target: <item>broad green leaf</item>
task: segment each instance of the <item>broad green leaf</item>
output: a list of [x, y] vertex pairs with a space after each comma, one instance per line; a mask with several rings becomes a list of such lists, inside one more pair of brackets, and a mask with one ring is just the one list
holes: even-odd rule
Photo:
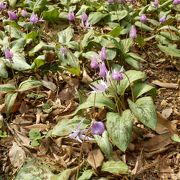
[[23, 51], [26, 44], [26, 39], [24, 38], [20, 38], [12, 42], [11, 43], [12, 48], [10, 49], [14, 52], [22, 52]]
[[120, 41], [120, 48], [123, 53], [125, 53], [129, 52], [129, 50], [133, 44], [133, 40], [130, 38], [126, 39], [124, 39]]
[[135, 83], [133, 86], [133, 92], [134, 98], [137, 98], [146, 93], [148, 93], [153, 96], [157, 93], [156, 92], [155, 87], [152, 86], [145, 83], [140, 83], [142, 82], [138, 83]]
[[98, 145], [102, 151], [108, 159], [112, 159], [112, 145], [110, 144], [108, 135], [107, 131], [104, 131], [102, 135], [103, 136], [95, 135], [94, 136], [94, 137]]
[[97, 23], [109, 14], [104, 14], [100, 12], [91, 12], [89, 15], [89, 19], [88, 17], [89, 23], [93, 25]]
[[169, 47], [165, 46], [164, 46], [160, 44], [158, 44], [159, 49], [165, 53], [165, 54], [176, 57], [180, 57], [180, 50], [173, 47], [167, 46]]
[[52, 178], [53, 177], [53, 173], [51, 172], [49, 167], [41, 162], [38, 158], [38, 160], [36, 159], [32, 159], [28, 160], [26, 164], [22, 166], [20, 170], [17, 174], [15, 178], [15, 180], [46, 180], [44, 179], [48, 180]]
[[94, 57], [98, 57], [98, 53], [97, 53], [94, 51], [89, 51], [87, 52], [82, 54], [82, 56], [90, 60]]
[[22, 30], [21, 32], [18, 28], [8, 25], [4, 27], [6, 31], [10, 33], [10, 37], [13, 38], [17, 39], [22, 38], [24, 34]]
[[46, 63], [45, 59], [45, 55], [41, 55], [39, 56], [35, 59], [34, 60], [31, 66], [32, 69], [37, 69]]
[[133, 117], [130, 110], [124, 110], [120, 116], [118, 113], [111, 112], [107, 113], [107, 120], [106, 125], [109, 136], [111, 139], [113, 144], [117, 146], [120, 150], [124, 152], [127, 148], [129, 143], [130, 143], [132, 134], [133, 118]]
[[66, 119], [60, 120], [56, 126], [55, 125], [52, 131], [52, 136], [66, 136], [70, 134], [70, 133], [78, 128], [78, 126], [79, 124], [81, 129], [85, 129], [89, 124], [90, 126], [90, 121], [86, 119], [79, 116], [76, 116], [72, 119]]
[[6, 67], [2, 59], [0, 59], [0, 71], [1, 69], [0, 73], [0, 77], [3, 78], [7, 78], [8, 77], [8, 73], [6, 69]]
[[128, 103], [130, 108], [132, 112], [136, 117], [139, 121], [140, 121], [146, 126], [152, 129], [154, 129], [156, 128], [157, 118], [155, 106], [151, 97], [143, 97], [139, 99], [135, 102], [136, 103], [132, 102], [129, 98], [128, 101]]
[[8, 93], [7, 95], [6, 93], [5, 100], [5, 104], [6, 112], [7, 114], [11, 113], [13, 107], [17, 97], [18, 93]]
[[17, 0], [8, 0], [9, 4], [11, 7], [15, 7]]
[[89, 32], [85, 34], [81, 42], [81, 43], [82, 48], [86, 48], [84, 47], [88, 46], [89, 42], [93, 40], [94, 38], [94, 34], [96, 33], [92, 30], [89, 31]]
[[79, 180], [89, 180], [93, 174], [93, 170], [85, 170], [82, 174], [78, 179]]
[[33, 7], [33, 12], [39, 12], [43, 10], [45, 10], [46, 4], [47, 4], [47, 0], [36, 0]]
[[74, 33], [74, 29], [70, 26], [68, 28], [58, 33], [59, 42], [63, 44], [66, 44], [70, 42], [70, 41], [73, 37]]
[[72, 114], [76, 114], [79, 111], [83, 109], [87, 109], [93, 107], [97, 107], [99, 108], [106, 107], [114, 111], [116, 110], [116, 108], [114, 102], [112, 100], [101, 93], [94, 93], [90, 94], [85, 102], [79, 105], [75, 112]]
[[10, 84], [1, 84], [0, 87], [0, 92], [11, 92], [16, 90], [16, 87], [14, 85]]
[[175, 41], [179, 41], [180, 40], [180, 36], [175, 35], [173, 32], [160, 32], [160, 36], [161, 35], [165, 37], [170, 40]]
[[127, 57], [126, 56], [125, 61], [135, 69], [138, 70], [140, 69], [140, 62], [135, 59], [131, 57]]
[[70, 176], [73, 170], [71, 169], [67, 169], [63, 171], [59, 174], [58, 175], [54, 175], [51, 179], [52, 180], [69, 180], [70, 178]]
[[117, 175], [124, 174], [128, 174], [128, 166], [122, 161], [111, 161], [113, 160], [105, 162], [102, 164], [101, 172], [102, 171], [103, 171], [111, 173]]
[[138, 21], [137, 22], [136, 20], [135, 25], [141, 29], [145, 30], [146, 31], [153, 31], [153, 28], [150, 27], [145, 24]]
[[126, 89], [130, 86], [130, 83], [132, 86], [132, 83], [138, 80], [142, 80], [146, 79], [146, 76], [144, 72], [134, 70], [130, 70], [125, 72], [126, 75], [123, 75], [123, 81], [122, 79], [117, 87], [118, 94], [122, 95], [124, 94]]
[[128, 53], [127, 54], [127, 55], [132, 57], [133, 58], [137, 60], [143, 61], [145, 60], [136, 54], [131, 52], [130, 52]]
[[48, 11], [44, 11], [43, 14], [43, 19], [51, 22], [57, 21], [59, 18], [59, 12], [58, 8], [56, 8], [52, 6], [51, 7]]
[[115, 27], [111, 32], [107, 33], [112, 36], [117, 37], [120, 35], [122, 28], [119, 26]]
[[114, 21], [118, 20], [119, 21], [125, 18], [128, 14], [129, 13], [125, 10], [121, 10], [117, 11], [111, 11], [110, 14], [110, 20], [111, 22]]
[[36, 88], [42, 85], [42, 83], [40, 81], [36, 80], [35, 80], [30, 79], [26, 80], [20, 83], [18, 90], [20, 92], [26, 91], [31, 89]]

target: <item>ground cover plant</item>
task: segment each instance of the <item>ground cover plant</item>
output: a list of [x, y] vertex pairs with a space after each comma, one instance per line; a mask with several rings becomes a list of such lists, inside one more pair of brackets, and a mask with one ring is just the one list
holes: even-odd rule
[[[149, 151], [153, 140], [157, 144], [163, 139], [167, 144], [163, 145], [165, 152], [165, 146], [170, 145], [176, 147], [179, 141], [178, 121], [170, 122], [158, 112], [155, 102], [159, 92], [154, 85], [166, 88], [178, 89], [178, 83], [162, 83], [158, 81], [150, 83], [146, 65], [148, 60], [153, 62], [150, 68], [155, 69], [157, 61], [164, 62], [166, 58], [178, 75], [180, 51], [179, 47], [180, 33], [180, 0], [170, 0], [139, 1], [113, 0], [104, 1], [92, 0], [13, 0], [5, 1], [1, 0], [0, 5], [0, 64], [1, 68], [0, 75], [0, 96], [1, 100], [0, 135], [2, 147], [6, 147], [7, 154], [3, 155], [5, 163], [2, 167], [2, 178], [21, 179], [111, 179], [136, 178], [149, 168], [142, 166], [142, 153], [137, 160], [131, 153]], [[170, 178], [178, 178], [178, 168], [174, 167], [170, 174]], [[145, 154], [148, 159], [161, 151], [152, 151], [151, 155]], [[159, 160], [154, 160], [150, 167], [155, 167]], [[168, 131], [164, 134], [159, 130], [164, 128]], [[157, 179], [162, 177], [159, 173], [155, 172]], [[177, 149], [172, 156], [178, 155]], [[179, 115], [178, 108], [175, 113]], [[149, 52], [150, 47], [154, 50]], [[10, 145], [6, 146], [7, 141]]]

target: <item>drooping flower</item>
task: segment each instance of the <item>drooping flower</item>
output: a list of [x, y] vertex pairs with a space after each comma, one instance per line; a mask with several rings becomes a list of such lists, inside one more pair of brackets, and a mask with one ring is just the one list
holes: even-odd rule
[[147, 18], [145, 14], [143, 14], [140, 16], [140, 20], [142, 23], [146, 23], [147, 22]]
[[154, 7], [157, 8], [158, 8], [159, 4], [159, 0], [154, 0]]
[[173, 5], [179, 5], [180, 4], [180, 0], [173, 0]]
[[99, 68], [100, 72], [99, 70], [99, 77], [106, 77], [106, 76], [108, 72], [108, 71], [104, 62], [102, 62], [101, 64], [100, 62]]
[[33, 25], [34, 24], [38, 23], [39, 20], [37, 14], [32, 13], [30, 17], [30, 21]]
[[160, 23], [164, 23], [166, 20], [166, 16], [164, 16], [160, 18], [159, 21]]
[[74, 12], [69, 12], [67, 16], [67, 19], [71, 22], [75, 21], [75, 17]]
[[6, 49], [4, 52], [5, 58], [11, 60], [12, 60], [13, 56], [13, 52], [9, 49]]
[[83, 134], [87, 131], [84, 129], [85, 130], [81, 129], [82, 123], [84, 121], [82, 121], [76, 126], [78, 127], [74, 130], [72, 130], [72, 132], [69, 136], [69, 138], [74, 139], [80, 142], [81, 143], [85, 140], [90, 140], [88, 141], [94, 140], [94, 139]]
[[90, 85], [90, 86], [93, 91], [90, 92], [93, 93], [105, 92], [108, 88], [110, 84], [107, 83], [109, 82], [106, 82], [102, 80], [101, 79], [100, 83], [94, 84], [95, 85]]
[[91, 24], [90, 25], [88, 18], [85, 23], [86, 30], [87, 29], [92, 27]]
[[112, 75], [112, 79], [115, 80], [119, 81], [123, 79], [123, 75], [121, 71], [113, 70]]
[[133, 25], [132, 25], [129, 33], [129, 37], [133, 39], [135, 39], [137, 36], [137, 31], [135, 26]]
[[99, 66], [97, 60], [96, 56], [95, 58], [94, 56], [91, 60], [91, 61], [90, 65], [92, 69], [97, 69]]
[[91, 133], [94, 135], [102, 135], [105, 130], [105, 127], [103, 122], [99, 121], [94, 121], [91, 126]]
[[18, 17], [14, 11], [8, 11], [8, 15], [10, 20], [17, 20]]
[[64, 58], [67, 54], [67, 51], [65, 47], [64, 49], [63, 45], [60, 49], [61, 54], [62, 52], [62, 54]]
[[0, 10], [2, 10], [6, 9], [7, 5], [6, 3], [2, 2], [0, 4]]
[[106, 60], [107, 56], [106, 49], [105, 47], [102, 47], [100, 52], [99, 53], [100, 58], [102, 61]]
[[81, 16], [81, 20], [84, 22], [87, 21], [88, 17], [88, 16], [84, 11]]
[[21, 13], [22, 17], [26, 18], [28, 14], [26, 10], [22, 10]]

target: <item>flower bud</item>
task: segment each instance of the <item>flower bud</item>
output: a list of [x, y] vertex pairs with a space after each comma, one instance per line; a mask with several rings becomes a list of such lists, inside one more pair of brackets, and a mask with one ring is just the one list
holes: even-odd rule
[[123, 76], [121, 72], [119, 71], [114, 70], [112, 73], [112, 79], [115, 80], [119, 81], [123, 79]]
[[99, 54], [100, 55], [100, 59], [103, 61], [106, 60], [107, 56], [106, 52], [106, 48], [104, 47], [103, 46]]
[[6, 3], [2, 2], [0, 4], [0, 10], [2, 10], [6, 9], [7, 6]]
[[142, 23], [146, 23], [147, 22], [147, 18], [145, 14], [143, 14], [140, 16], [140, 20]]
[[32, 13], [30, 17], [30, 21], [33, 25], [34, 24], [38, 23], [39, 20], [37, 15], [33, 13], [33, 15]]
[[105, 130], [105, 127], [103, 122], [98, 121], [94, 121], [91, 126], [91, 133], [94, 135], [102, 135]]
[[13, 56], [13, 52], [9, 49], [6, 49], [4, 52], [5, 58], [11, 60], [12, 60]]
[[173, 3], [173, 5], [179, 5], [180, 4], [180, 0], [174, 0]]
[[100, 77], [105, 77], [108, 71], [104, 62], [102, 62], [101, 64], [100, 62], [99, 69], [100, 69], [99, 74]]
[[81, 16], [81, 20], [84, 22], [87, 21], [88, 17], [88, 16], [84, 11]]
[[74, 12], [69, 12], [67, 18], [70, 22], [75, 21], [75, 17]]
[[114, 0], [108, 0], [109, 5], [110, 4], [114, 4]]
[[17, 17], [16, 13], [12, 11], [8, 11], [8, 15], [10, 20], [17, 20], [18, 17]]
[[137, 31], [135, 26], [133, 25], [132, 25], [130, 30], [129, 37], [133, 39], [135, 39], [137, 36]]
[[158, 0], [154, 0], [154, 7], [157, 8], [158, 8], [159, 4], [159, 1]]
[[95, 58], [94, 56], [91, 60], [91, 61], [90, 65], [92, 69], [97, 69], [99, 66], [97, 60], [96, 56]]
[[26, 10], [22, 10], [21, 13], [22, 17], [25, 17], [23, 18], [27, 17], [28, 14]]
[[166, 20], [166, 16], [164, 16], [160, 18], [159, 21], [160, 23], [164, 23]]

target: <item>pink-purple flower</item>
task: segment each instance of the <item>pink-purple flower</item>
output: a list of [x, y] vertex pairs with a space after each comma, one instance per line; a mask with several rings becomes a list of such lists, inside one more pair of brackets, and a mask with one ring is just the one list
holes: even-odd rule
[[8, 15], [10, 20], [17, 20], [18, 17], [14, 11], [8, 11]]
[[88, 17], [88, 16], [84, 11], [81, 16], [81, 18], [82, 22], [83, 22], [87, 21]]
[[37, 14], [32, 13], [30, 17], [30, 21], [33, 25], [34, 24], [38, 23], [39, 19], [37, 15]]
[[99, 67], [99, 65], [96, 57], [93, 57], [91, 60], [90, 67], [93, 69], [98, 69]]
[[147, 18], [145, 14], [143, 14], [140, 16], [140, 20], [142, 23], [146, 23], [147, 22]]
[[108, 71], [104, 62], [101, 62], [99, 66], [99, 77], [106, 77], [106, 76], [108, 72]]
[[133, 39], [135, 39], [137, 36], [137, 31], [135, 26], [133, 25], [132, 25], [129, 33], [129, 37]]
[[6, 3], [2, 2], [0, 2], [0, 10], [2, 10], [6, 9], [7, 5]]
[[154, 0], [154, 7], [157, 8], [158, 8], [159, 4], [159, 0]]
[[13, 52], [9, 49], [6, 49], [4, 52], [5, 58], [11, 60], [12, 60], [13, 56]]
[[75, 21], [75, 16], [74, 12], [69, 12], [67, 16], [67, 19], [71, 22]]
[[102, 47], [100, 52], [99, 53], [100, 58], [102, 61], [106, 60], [107, 56], [106, 49], [105, 47]]
[[64, 49], [63, 45], [60, 49], [60, 51], [64, 57], [67, 55], [67, 51], [65, 47]]
[[108, 88], [110, 85], [108, 82], [101, 80], [100, 83], [95, 84], [91, 85], [90, 86], [93, 91], [90, 92], [92, 93], [96, 93], [105, 92]]
[[166, 20], [166, 16], [164, 16], [160, 18], [159, 21], [160, 23], [164, 23]]
[[112, 75], [112, 79], [118, 81], [122, 80], [123, 79], [123, 75], [121, 71], [113, 70]]
[[102, 135], [105, 130], [105, 127], [103, 122], [99, 121], [94, 121], [91, 126], [91, 133], [94, 135]]
[[114, 4], [114, 0], [108, 0], [109, 5], [110, 4]]
[[179, 5], [180, 4], [180, 0], [173, 0], [173, 5]]
[[26, 18], [28, 14], [26, 10], [21, 10], [21, 13], [22, 17]]

